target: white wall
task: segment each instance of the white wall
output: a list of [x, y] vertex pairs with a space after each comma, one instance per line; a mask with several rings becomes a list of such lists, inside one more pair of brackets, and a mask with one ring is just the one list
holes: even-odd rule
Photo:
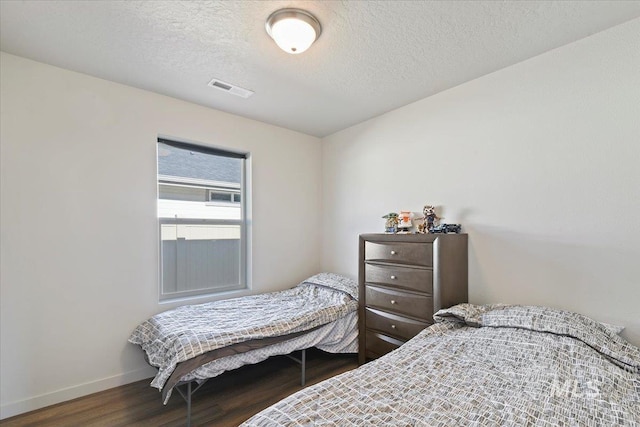
[[320, 269], [321, 146], [317, 138], [2, 53], [0, 59], [1, 117], [0, 128], [1, 188], [1, 323], [0, 362], [1, 418], [153, 375], [139, 348], [126, 342], [129, 334], [141, 320], [172, 305], [158, 305], [158, 252], [156, 210], [156, 138], [160, 134], [251, 152], [253, 182], [253, 292], [261, 292], [289, 287]]
[[470, 301], [476, 303], [498, 302], [547, 305], [581, 312], [599, 320], [626, 325], [625, 337], [640, 345], [640, 19], [635, 20], [396, 110], [323, 139], [323, 268], [357, 277], [357, 237], [359, 233], [383, 231], [383, 214], [400, 210], [420, 211], [425, 203], [439, 205], [445, 222], [462, 223], [470, 242]]

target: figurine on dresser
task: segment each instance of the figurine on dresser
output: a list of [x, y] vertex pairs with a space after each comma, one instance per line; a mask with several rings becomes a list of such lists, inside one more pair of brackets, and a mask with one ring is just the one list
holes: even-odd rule
[[400, 216], [396, 213], [393, 213], [393, 212], [383, 216], [382, 218], [386, 219], [385, 226], [385, 232], [388, 233], [397, 233], [398, 229], [399, 217]]
[[435, 222], [440, 219], [435, 212], [435, 207], [431, 205], [425, 205], [423, 209], [423, 223], [419, 227], [419, 232], [424, 233], [429, 233], [435, 226]]
[[413, 226], [413, 213], [409, 211], [400, 211], [398, 218], [398, 233], [408, 234]]

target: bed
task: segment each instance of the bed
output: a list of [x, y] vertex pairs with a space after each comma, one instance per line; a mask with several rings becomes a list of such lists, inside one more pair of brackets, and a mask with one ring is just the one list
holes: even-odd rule
[[436, 322], [396, 350], [358, 368], [297, 392], [250, 418], [242, 426], [380, 426], [452, 426], [463, 425], [486, 426], [505, 425], [566, 426], [640, 426], [640, 350], [603, 325], [579, 314], [542, 307], [462, 304], [438, 312], [434, 317]]
[[[191, 397], [204, 382], [225, 372], [247, 364], [257, 363], [275, 355], [289, 355], [294, 352], [301, 351], [300, 359], [296, 359], [302, 366], [302, 382], [304, 386], [305, 349], [312, 347], [334, 353], [357, 353], [357, 283], [352, 279], [332, 273], [320, 273], [287, 290], [224, 300], [203, 304], [182, 306], [156, 315], [137, 326], [129, 338], [129, 342], [140, 345], [149, 364], [157, 368], [158, 372], [150, 385], [162, 391], [164, 405], [168, 402], [173, 389], [177, 390], [187, 402], [187, 425], [190, 421]], [[198, 386], [192, 388], [194, 381]]]

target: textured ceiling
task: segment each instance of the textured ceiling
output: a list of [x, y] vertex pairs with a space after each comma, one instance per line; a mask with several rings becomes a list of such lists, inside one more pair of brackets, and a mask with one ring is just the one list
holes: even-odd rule
[[[52, 1], [2, 1], [0, 5], [0, 48], [6, 52], [106, 79], [145, 89], [321, 137], [409, 103], [640, 16], [640, 1]], [[313, 13], [323, 25], [322, 35], [308, 51], [299, 55], [290, 55], [281, 51], [265, 32], [264, 23], [271, 12], [284, 7], [301, 7]], [[213, 77], [256, 91], [252, 98], [242, 99], [206, 86]]]

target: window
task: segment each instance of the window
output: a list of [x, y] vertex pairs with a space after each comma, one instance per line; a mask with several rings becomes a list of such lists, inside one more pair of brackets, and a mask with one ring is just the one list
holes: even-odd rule
[[209, 201], [216, 201], [236, 203], [240, 203], [241, 198], [239, 192], [228, 192], [217, 190], [209, 190]]
[[247, 233], [245, 209], [246, 193], [246, 169], [247, 155], [228, 151], [163, 139], [158, 139], [158, 212], [160, 232], [160, 299], [164, 300], [247, 288]]

